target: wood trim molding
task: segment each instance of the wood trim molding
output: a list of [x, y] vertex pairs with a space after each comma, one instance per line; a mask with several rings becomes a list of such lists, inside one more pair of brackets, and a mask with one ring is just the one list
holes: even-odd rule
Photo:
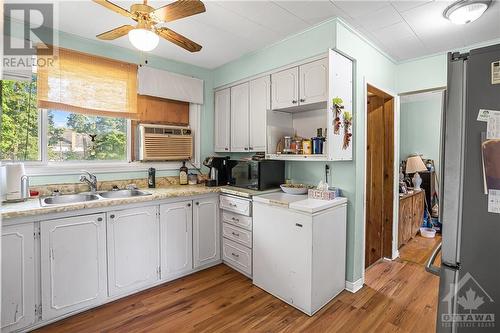
[[355, 293], [361, 289], [364, 285], [364, 279], [363, 277], [353, 282], [349, 281], [346, 280], [346, 290], [352, 293]]

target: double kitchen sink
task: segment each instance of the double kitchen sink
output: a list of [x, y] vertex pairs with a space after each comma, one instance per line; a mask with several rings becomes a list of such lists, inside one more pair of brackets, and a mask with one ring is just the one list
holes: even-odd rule
[[115, 199], [136, 197], [147, 196], [152, 194], [150, 193], [135, 189], [125, 189], [121, 190], [114, 190], [102, 192], [90, 193], [69, 194], [63, 195], [55, 195], [47, 197], [40, 198], [40, 204], [43, 206], [48, 206], [64, 204], [80, 203], [98, 200], [109, 199]]

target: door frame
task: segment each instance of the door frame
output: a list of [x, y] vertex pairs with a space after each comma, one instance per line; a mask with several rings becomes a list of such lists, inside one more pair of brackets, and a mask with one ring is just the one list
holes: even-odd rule
[[367, 132], [368, 128], [367, 123], [367, 116], [368, 110], [367, 106], [368, 100], [368, 85], [382, 91], [393, 98], [394, 102], [394, 107], [393, 111], [394, 121], [393, 131], [394, 139], [394, 161], [393, 166], [394, 170], [393, 179], [393, 202], [392, 245], [392, 258], [384, 258], [382, 259], [394, 260], [399, 257], [398, 245], [397, 232], [398, 228], [399, 200], [399, 149], [400, 133], [399, 129], [400, 115], [400, 96], [391, 90], [369, 82], [366, 77], [363, 77], [363, 83], [364, 105], [363, 107], [365, 119], [363, 123], [364, 140], [363, 145], [364, 154], [363, 173], [363, 242], [361, 268], [362, 274], [362, 280], [364, 283], [365, 277], [365, 259], [366, 243], [366, 210], [367, 206], [366, 203], [367, 193], [366, 189], [367, 173], [366, 167], [367, 155]]

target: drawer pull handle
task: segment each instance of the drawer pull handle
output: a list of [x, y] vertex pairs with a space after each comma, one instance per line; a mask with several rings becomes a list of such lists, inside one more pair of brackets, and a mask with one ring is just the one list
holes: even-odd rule
[[299, 227], [303, 227], [303, 225], [298, 223], [294, 224]]
[[239, 222], [239, 219], [238, 218], [232, 217], [232, 220], [236, 222]]
[[115, 215], [113, 214], [109, 216], [111, 217], [109, 218], [114, 219], [115, 217]]
[[237, 204], [231, 203], [229, 203], [229, 206], [232, 207], [237, 207]]
[[231, 253], [231, 255], [237, 258], [239, 258], [239, 255], [234, 253]]
[[239, 234], [239, 233], [232, 232], [232, 236], [233, 235], [237, 237], [241, 236]]

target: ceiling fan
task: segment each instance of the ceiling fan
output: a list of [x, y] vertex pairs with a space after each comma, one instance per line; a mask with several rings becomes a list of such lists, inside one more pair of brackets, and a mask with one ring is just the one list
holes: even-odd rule
[[179, 0], [164, 6], [156, 9], [148, 5], [146, 0], [141, 4], [132, 4], [129, 11], [107, 0], [92, 0], [95, 2], [119, 14], [132, 19], [137, 22], [137, 26], [128, 25], [124, 25], [100, 34], [95, 37], [104, 40], [113, 40], [128, 34], [129, 39], [133, 46], [142, 51], [151, 51], [159, 44], [159, 36], [191, 52], [197, 52], [201, 50], [202, 46], [166, 27], [156, 27], [157, 23], [169, 22], [186, 17], [205, 12], [206, 10], [204, 4], [199, 0]]

